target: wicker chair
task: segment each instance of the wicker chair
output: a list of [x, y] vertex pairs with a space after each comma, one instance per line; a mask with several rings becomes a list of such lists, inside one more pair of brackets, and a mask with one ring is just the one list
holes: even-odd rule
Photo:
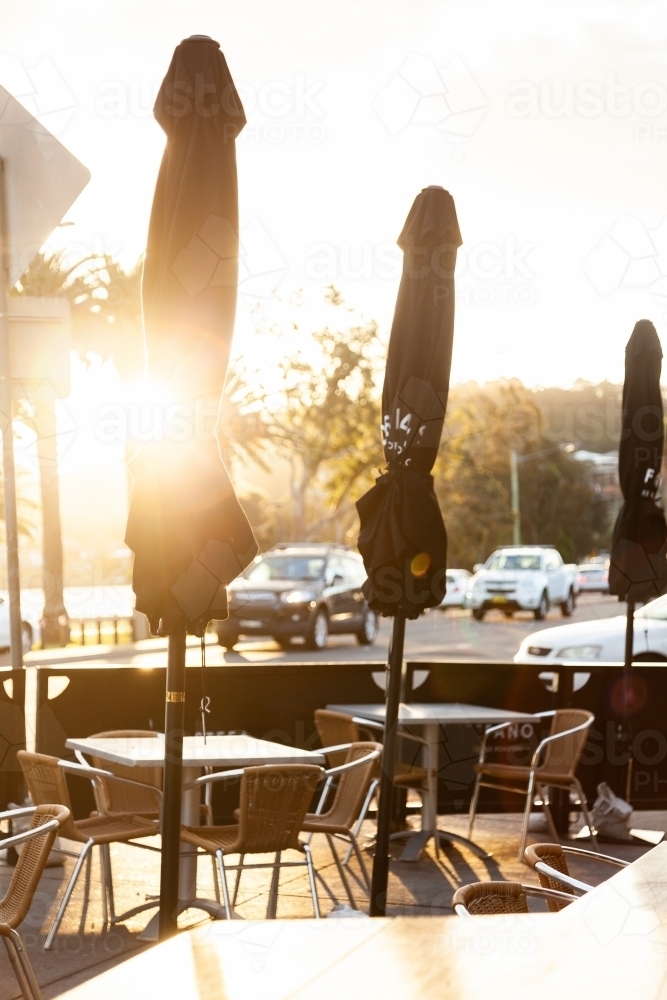
[[29, 911], [33, 897], [59, 829], [70, 817], [68, 809], [60, 805], [41, 805], [0, 813], [0, 820], [9, 820], [33, 813], [29, 831], [1, 840], [0, 849], [6, 849], [21, 844], [22, 848], [5, 896], [0, 901], [0, 935], [3, 939], [14, 971], [22, 993], [26, 1000], [41, 1000], [42, 996], [29, 960], [17, 930]]
[[[524, 861], [537, 872], [541, 885], [545, 888], [554, 889], [565, 892], [570, 892], [574, 889], [584, 893], [593, 890], [593, 886], [574, 878], [570, 874], [567, 862], [567, 855], [579, 857], [592, 861], [596, 861], [617, 868], [627, 867], [630, 863], [620, 859], [574, 847], [543, 843], [529, 846], [525, 850]], [[549, 901], [549, 909], [556, 911], [562, 908], [563, 904], [556, 901]]]
[[[241, 776], [238, 824], [222, 826], [181, 827], [181, 840], [215, 857], [218, 865], [226, 917], [231, 919], [238, 891], [241, 872], [245, 869], [269, 868], [273, 870], [267, 913], [268, 919], [276, 916], [279, 871], [281, 867], [307, 866], [315, 918], [320, 915], [310, 848], [299, 840], [298, 836], [314, 792], [324, 772], [318, 765], [268, 765], [202, 775], [184, 788], [200, 787], [212, 782]], [[244, 864], [245, 854], [275, 854], [274, 861], [248, 865]], [[288, 850], [294, 850], [306, 856], [303, 861], [282, 861], [281, 854]], [[237, 872], [233, 899], [230, 904], [227, 876], [227, 870]], [[239, 865], [226, 865], [225, 856], [240, 854]]]
[[578, 898], [555, 890], [513, 882], [491, 881], [473, 883], [460, 887], [455, 893], [452, 900], [452, 908], [458, 916], [529, 913], [527, 897], [532, 896], [542, 898], [548, 901], [558, 901], [564, 906]]
[[597, 847], [594, 829], [583, 790], [575, 773], [594, 718], [592, 712], [576, 709], [561, 709], [535, 714], [539, 718], [552, 717], [551, 733], [538, 744], [529, 766], [519, 766], [485, 761], [488, 736], [514, 724], [509, 722], [488, 728], [485, 732], [480, 750], [479, 761], [475, 766], [476, 778], [469, 814], [468, 838], [472, 837], [473, 826], [481, 787], [486, 787], [523, 796], [526, 798], [518, 859], [523, 860], [527, 837], [529, 820], [535, 792], [540, 794], [551, 834], [555, 842], [559, 839], [547, 801], [545, 788], [553, 787], [576, 791], [580, 805], [590, 830], [593, 843]]
[[[159, 831], [158, 823], [143, 817], [128, 814], [96, 815], [76, 821], [71, 818], [71, 805], [65, 776], [66, 772], [77, 774], [94, 782], [101, 777], [109, 781], [122, 782], [127, 780], [109, 772], [44, 755], [19, 750], [17, 754], [33, 804], [38, 805], [56, 802], [70, 810], [70, 817], [63, 823], [61, 834], [64, 838], [83, 844], [70, 879], [45, 942], [45, 949], [50, 949], [85, 861], [90, 862], [92, 847], [115, 843], [128, 843], [134, 839], [155, 836]], [[102, 896], [104, 925], [108, 923], [107, 895], [113, 912], [113, 890], [110, 871], [107, 867], [104, 850], [101, 855], [104, 890]], [[65, 854], [71, 853], [58, 848]]]
[[[317, 709], [314, 714], [316, 728], [324, 748], [341, 744], [346, 745], [361, 742], [363, 730], [372, 733], [383, 733], [384, 727], [379, 723], [326, 709]], [[421, 766], [396, 760], [394, 772], [394, 786], [414, 790], [420, 794], [423, 803], [429, 772]], [[380, 767], [378, 762], [375, 767], [370, 788], [353, 829], [354, 836], [358, 837], [364, 820], [380, 779]], [[402, 729], [398, 735], [403, 739], [417, 745], [420, 752], [426, 745], [426, 741]], [[327, 754], [327, 762], [330, 768], [334, 768], [345, 762], [347, 753], [343, 752]], [[328, 796], [334, 778], [332, 774], [327, 780], [323, 789], [321, 807]], [[353, 849], [350, 844], [342, 863], [347, 865]]]
[[370, 742], [356, 742], [331, 752], [325, 747], [326, 758], [345, 756], [344, 762], [326, 772], [327, 780], [337, 776], [338, 782], [333, 800], [327, 812], [306, 813], [301, 829], [311, 835], [322, 833], [326, 838], [352, 908], [356, 906], [345, 872], [334, 843], [334, 837], [340, 837], [349, 843], [349, 850], [353, 850], [358, 860], [367, 888], [370, 892], [370, 878], [356, 838], [356, 830], [359, 816], [367, 805], [374, 781], [374, 775], [382, 750], [381, 744]]

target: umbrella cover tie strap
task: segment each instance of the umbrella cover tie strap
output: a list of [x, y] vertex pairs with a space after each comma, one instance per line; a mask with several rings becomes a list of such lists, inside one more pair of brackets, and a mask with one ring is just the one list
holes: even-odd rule
[[206, 727], [206, 713], [210, 714], [210, 706], [211, 700], [206, 691], [206, 662], [205, 639], [205, 632], [200, 636], [201, 640], [201, 685], [202, 695], [200, 703], [200, 709], [202, 724], [202, 729], [205, 745], [207, 736]]

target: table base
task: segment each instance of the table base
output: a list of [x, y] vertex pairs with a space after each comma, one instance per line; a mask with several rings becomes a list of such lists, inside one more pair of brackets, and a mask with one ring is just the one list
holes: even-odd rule
[[407, 843], [398, 861], [404, 862], [418, 862], [427, 843], [433, 838], [436, 842], [436, 851], [440, 842], [460, 844], [466, 847], [482, 860], [490, 860], [493, 856], [471, 840], [461, 835], [445, 830], [422, 830], [417, 831], [405, 830], [392, 834], [390, 840], [407, 839]]
[[[226, 919], [224, 908], [213, 901], [200, 898], [189, 900], [180, 900], [178, 905], [177, 916], [189, 909], [200, 909], [215, 919]], [[159, 917], [159, 909], [143, 930], [137, 935], [137, 940], [143, 942], [154, 942], [158, 941]], [[115, 923], [153, 907], [159, 907], [159, 901], [149, 901], [115, 919]]]

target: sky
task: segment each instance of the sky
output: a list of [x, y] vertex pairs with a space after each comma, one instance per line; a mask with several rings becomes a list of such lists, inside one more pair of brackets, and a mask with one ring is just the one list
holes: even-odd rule
[[662, 3], [618, 0], [408, 0], [250, 1], [100, 0], [24, 0], [21, 4], [0, 0], [0, 80], [91, 170], [91, 181], [48, 245], [74, 244], [77, 252], [111, 251], [129, 267], [144, 249], [151, 199], [165, 139], [150, 110], [175, 45], [190, 33], [208, 33], [220, 42], [246, 109], [248, 123], [238, 142], [242, 260], [234, 354], [257, 357], [256, 302], [270, 318], [274, 293], [283, 299], [278, 315], [301, 288], [313, 323], [326, 286], [335, 283], [354, 312], [377, 320], [387, 336], [400, 276], [401, 257], [395, 242], [414, 198], [426, 184], [443, 184], [455, 198], [463, 241], [457, 269], [457, 314], [452, 378], [457, 381], [518, 377], [528, 385], [570, 385], [577, 379], [622, 381], [624, 346], [637, 318], [652, 318], [661, 336], [667, 325], [667, 17]]

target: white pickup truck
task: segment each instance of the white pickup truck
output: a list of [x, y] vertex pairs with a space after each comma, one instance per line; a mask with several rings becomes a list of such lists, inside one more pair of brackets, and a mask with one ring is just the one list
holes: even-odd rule
[[507, 546], [496, 550], [483, 566], [475, 566], [475, 573], [469, 582], [465, 605], [471, 608], [475, 620], [482, 620], [486, 611], [495, 608], [502, 611], [509, 618], [515, 611], [526, 610], [532, 611], [536, 620], [544, 620], [551, 605], [560, 605], [563, 616], [570, 617], [574, 611], [577, 589], [577, 565], [565, 564], [557, 550], [551, 546]]

